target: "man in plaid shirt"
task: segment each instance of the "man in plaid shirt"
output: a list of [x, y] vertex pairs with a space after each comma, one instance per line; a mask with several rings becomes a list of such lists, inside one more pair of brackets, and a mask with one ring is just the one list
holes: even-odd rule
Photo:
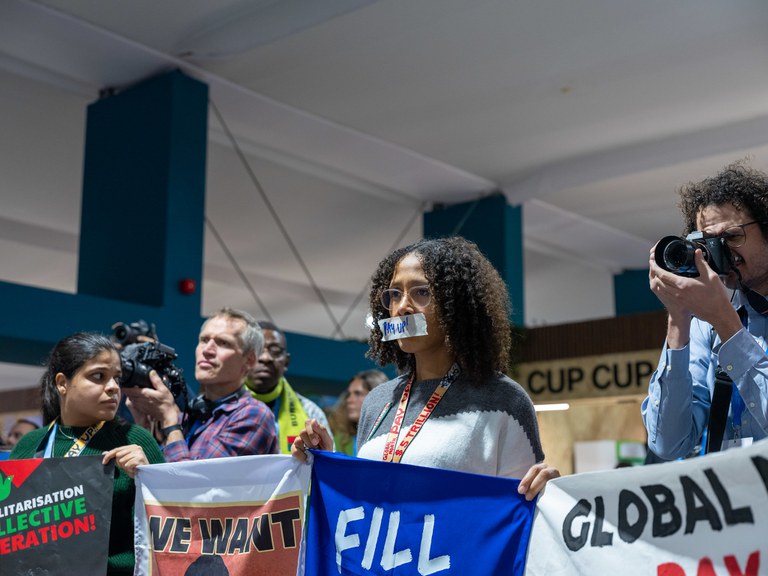
[[253, 368], [263, 346], [264, 338], [260, 328], [251, 315], [241, 310], [224, 308], [206, 320], [201, 329], [196, 352], [195, 375], [202, 393], [190, 402], [184, 414], [178, 408], [170, 391], [154, 371], [149, 375], [154, 388], [124, 388], [124, 392], [129, 399], [129, 406], [139, 422], [142, 414], [159, 425], [166, 461], [173, 462], [231, 456], [280, 453], [273, 414], [264, 403], [253, 398], [245, 389], [243, 383], [246, 374]]

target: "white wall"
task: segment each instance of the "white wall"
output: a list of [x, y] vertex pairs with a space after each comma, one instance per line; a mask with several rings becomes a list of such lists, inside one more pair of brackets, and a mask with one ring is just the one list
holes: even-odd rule
[[528, 249], [525, 253], [525, 318], [527, 327], [560, 324], [600, 318], [613, 317], [615, 308], [613, 289], [613, 276], [608, 272], [565, 258], [559, 258]]

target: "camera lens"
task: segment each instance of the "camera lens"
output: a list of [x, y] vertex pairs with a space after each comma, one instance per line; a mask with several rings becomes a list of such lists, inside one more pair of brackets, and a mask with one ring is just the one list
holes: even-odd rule
[[698, 276], [698, 271], [695, 262], [695, 251], [697, 247], [693, 242], [674, 236], [668, 236], [661, 239], [657, 245], [655, 252], [655, 259], [657, 264], [662, 268], [678, 275], [692, 277]]
[[119, 324], [121, 325], [116, 326], [114, 330], [114, 335], [117, 341], [121, 343], [125, 342], [125, 341], [129, 334], [127, 327], [123, 324]]
[[681, 241], [669, 244], [664, 251], [663, 259], [665, 264], [673, 271], [684, 270], [689, 270], [692, 265], [695, 269], [695, 248], [690, 242]]

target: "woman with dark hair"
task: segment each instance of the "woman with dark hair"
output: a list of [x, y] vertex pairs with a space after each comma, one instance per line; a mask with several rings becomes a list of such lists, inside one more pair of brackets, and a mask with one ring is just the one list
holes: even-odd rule
[[52, 350], [40, 382], [44, 422], [47, 426], [27, 433], [14, 448], [11, 454], [12, 459], [90, 455], [102, 455], [104, 465], [113, 459], [117, 465], [114, 483], [108, 564], [108, 574], [134, 574], [133, 508], [135, 493], [134, 477], [138, 465], [164, 462], [156, 441], [144, 428], [115, 420], [120, 398], [121, 359], [112, 342], [106, 336], [90, 333], [76, 333], [59, 341]]
[[[460, 237], [422, 240], [392, 253], [380, 263], [371, 281], [370, 310], [374, 320], [368, 355], [381, 366], [394, 362], [402, 375], [370, 391], [364, 402], [358, 428], [358, 456], [503, 477], [522, 478], [519, 491], [531, 500], [558, 471], [544, 464], [533, 403], [519, 384], [503, 374], [508, 368], [511, 338], [507, 289], [501, 277], [475, 244]], [[310, 420], [291, 452], [303, 461], [305, 448], [329, 449], [333, 444], [326, 430]]]
[[341, 396], [339, 401], [329, 417], [331, 428], [334, 432], [335, 451], [351, 455], [356, 455], [357, 451], [356, 435], [363, 402], [365, 398], [372, 389], [388, 380], [388, 376], [380, 370], [372, 369], [359, 372], [350, 379], [347, 389]]

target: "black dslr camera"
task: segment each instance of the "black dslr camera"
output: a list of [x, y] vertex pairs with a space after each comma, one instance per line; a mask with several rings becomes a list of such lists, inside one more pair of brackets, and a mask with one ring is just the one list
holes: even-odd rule
[[175, 399], [186, 392], [186, 385], [182, 370], [173, 365], [173, 361], [178, 357], [174, 349], [158, 342], [131, 343], [121, 351], [122, 375], [121, 387], [153, 387], [149, 378], [149, 373], [154, 369], [169, 389]]
[[178, 356], [174, 349], [155, 340], [146, 342], [137, 342], [137, 336], [145, 336], [156, 339], [156, 334], [154, 325], [149, 326], [145, 321], [141, 320], [130, 324], [118, 323], [113, 326], [113, 339], [123, 347], [120, 351], [122, 370], [121, 388], [140, 387], [151, 388], [152, 384], [149, 378], [149, 373], [154, 369], [169, 389], [175, 399], [186, 396], [187, 390], [182, 368], [175, 367], [173, 362]]
[[705, 260], [713, 271], [722, 276], [728, 275], [732, 268], [732, 260], [731, 253], [723, 238], [707, 236], [702, 232], [696, 230], [684, 238], [675, 236], [666, 236], [659, 241], [654, 252], [656, 263], [663, 269], [685, 277], [698, 277], [699, 274], [695, 264], [695, 249], [701, 249]]
[[129, 324], [118, 322], [112, 326], [113, 332], [112, 339], [117, 343], [124, 346], [138, 342], [140, 336], [145, 336], [153, 340], [157, 340], [156, 328], [154, 324], [149, 325], [145, 320], [139, 320]]

